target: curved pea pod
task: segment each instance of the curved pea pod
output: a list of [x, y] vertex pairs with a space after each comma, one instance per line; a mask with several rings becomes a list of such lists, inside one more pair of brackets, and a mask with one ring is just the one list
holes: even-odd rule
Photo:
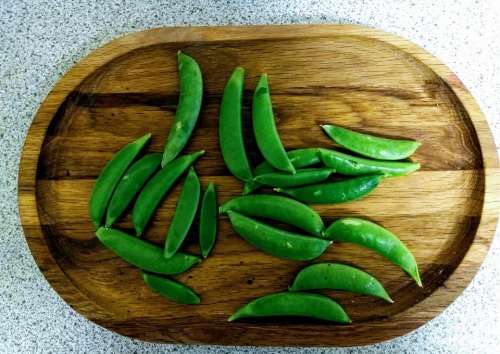
[[201, 261], [198, 257], [191, 255], [182, 253], [178, 253], [173, 257], [167, 260], [163, 256], [163, 249], [120, 231], [115, 229], [101, 227], [96, 231], [97, 238], [107, 247], [127, 262], [145, 271], [169, 275], [183, 273]]
[[197, 175], [193, 167], [191, 167], [185, 181], [177, 203], [176, 209], [169, 228], [165, 243], [164, 256], [168, 259], [172, 257], [178, 250], [182, 244], [193, 222], [198, 206], [200, 194], [200, 183]]
[[260, 194], [244, 196], [232, 199], [220, 207], [220, 213], [226, 213], [232, 210], [247, 216], [264, 218], [282, 222], [286, 224], [292, 225], [320, 238], [324, 229], [324, 225], [322, 220], [318, 213], [308, 206], [290, 198], [274, 195]]
[[210, 183], [205, 192], [201, 205], [199, 232], [199, 239], [201, 253], [204, 259], [209, 255], [215, 243], [217, 231], [217, 204], [215, 187], [213, 183]]
[[178, 303], [183, 304], [198, 304], [201, 302], [199, 296], [191, 289], [183, 284], [174, 281], [164, 277], [159, 276], [154, 274], [143, 272], [143, 279], [146, 284], [155, 292], [166, 298]]
[[392, 303], [393, 301], [388, 294], [380, 282], [375, 278], [369, 274], [357, 268], [342, 264], [336, 263], [318, 263], [307, 267], [301, 270], [297, 275], [289, 290], [292, 291], [315, 290], [325, 289], [334, 290], [341, 290], [364, 295], [368, 295], [380, 298], [388, 302]]
[[111, 227], [122, 214], [146, 182], [158, 169], [160, 165], [162, 156], [160, 153], [154, 153], [146, 155], [136, 162], [129, 168], [120, 181], [110, 201], [106, 216], [106, 227]]
[[242, 128], [242, 102], [244, 83], [244, 69], [238, 66], [233, 72], [226, 85], [223, 95], [220, 108], [219, 129], [219, 141], [222, 156], [226, 165], [232, 174], [237, 178], [243, 181], [250, 181], [252, 178], [252, 173], [245, 149]]
[[268, 295], [258, 298], [241, 307], [230, 317], [228, 321], [234, 321], [241, 318], [256, 317], [289, 316], [307, 317], [329, 321], [346, 324], [351, 323], [349, 316], [339, 304], [330, 298], [324, 295], [307, 293], [282, 292]]
[[191, 135], [197, 122], [201, 106], [203, 93], [203, 82], [201, 70], [196, 61], [191, 57], [179, 51], [177, 55], [180, 87], [180, 93], [175, 116], [172, 126], [166, 141], [161, 165], [164, 167], [170, 162], [175, 159], [185, 146]]
[[100, 226], [113, 193], [122, 176], [130, 165], [141, 151], [149, 140], [152, 134], [147, 134], [133, 142], [128, 144], [115, 154], [111, 160], [106, 165], [101, 172], [95, 183], [91, 193], [89, 204], [89, 212], [91, 220], [96, 228]]
[[408, 174], [417, 170], [420, 168], [420, 164], [413, 162], [385, 161], [373, 160], [350, 155], [333, 150], [323, 149], [319, 149], [319, 152], [321, 159], [325, 165], [336, 170], [338, 174], [353, 176], [371, 174], [380, 174], [388, 176], [399, 176]]
[[258, 148], [267, 162], [277, 169], [291, 173], [295, 173], [295, 169], [290, 160], [281, 142], [275, 122], [272, 106], [271, 98], [268, 84], [267, 75], [263, 74], [260, 79], [255, 90], [253, 98], [252, 112], [254, 133]]
[[323, 183], [293, 188], [274, 188], [275, 191], [286, 194], [302, 202], [312, 204], [322, 204], [339, 203], [351, 201], [359, 199], [365, 196], [375, 189], [379, 185], [380, 181], [383, 177], [378, 175], [371, 176], [365, 176], [332, 182]]
[[[292, 150], [287, 152], [288, 157], [295, 168], [302, 168], [310, 166], [317, 164], [321, 162], [320, 158], [318, 154], [318, 148], [304, 148], [302, 149], [298, 149]], [[276, 171], [267, 161], [264, 161], [254, 169], [253, 174], [255, 176]], [[245, 182], [243, 190], [244, 195], [248, 194], [261, 187], [263, 185], [253, 180], [251, 181]]]
[[154, 175], [145, 186], [139, 195], [132, 211], [132, 219], [136, 233], [139, 237], [143, 232], [159, 204], [178, 179], [198, 158], [204, 154], [204, 151], [199, 151], [191, 154], [182, 156], [169, 163]]
[[421, 145], [418, 141], [410, 140], [389, 139], [361, 133], [334, 125], [322, 125], [321, 127], [329, 137], [340, 145], [348, 149], [361, 155], [381, 160], [399, 160], [404, 159], [412, 155]]
[[422, 286], [417, 264], [413, 255], [404, 244], [392, 233], [380, 226], [369, 221], [357, 218], [342, 218], [332, 223], [324, 232], [324, 236], [329, 240], [353, 243], [366, 247], [380, 254], [401, 268], [414, 279], [418, 286]]
[[273, 227], [229, 210], [228, 213], [233, 229], [244, 239], [255, 247], [265, 252], [277, 257], [299, 261], [304, 260], [310, 260], [319, 257], [330, 246], [331, 241], [323, 239], [297, 234]]
[[259, 183], [265, 185], [284, 188], [301, 186], [321, 182], [329, 178], [336, 170], [329, 168], [311, 168], [307, 169], [297, 169], [294, 175], [282, 172], [274, 172], [263, 174], [256, 176], [254, 180]]

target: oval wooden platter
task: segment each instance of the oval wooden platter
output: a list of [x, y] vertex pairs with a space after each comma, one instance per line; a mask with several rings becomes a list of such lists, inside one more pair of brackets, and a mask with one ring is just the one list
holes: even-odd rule
[[[250, 345], [352, 346], [378, 342], [407, 333], [432, 319], [456, 298], [473, 277], [486, 254], [496, 226], [500, 203], [499, 170], [495, 148], [487, 123], [473, 99], [455, 75], [431, 55], [405, 40], [374, 29], [348, 25], [298, 26], [163, 28], [127, 35], [99, 48], [73, 67], [54, 87], [37, 113], [24, 146], [19, 176], [19, 204], [22, 223], [31, 252], [45, 277], [66, 302], [91, 321], [121, 334], [150, 341]], [[332, 145], [318, 126], [331, 122], [362, 131], [392, 137], [418, 138], [423, 144], [413, 158], [421, 162], [423, 169], [407, 177], [387, 179], [366, 199], [345, 204], [316, 206], [327, 224], [339, 216], [359, 216], [374, 220], [397, 234], [413, 252], [420, 267], [424, 288], [418, 288], [401, 270], [373, 252], [347, 243], [332, 246], [319, 260], [343, 262], [359, 266], [379, 278], [396, 302], [390, 305], [373, 298], [343, 293], [326, 293], [335, 297], [353, 318], [353, 324], [344, 326], [304, 319], [257, 320], [228, 323], [227, 319], [236, 308], [256, 297], [287, 289], [296, 272], [307, 263], [279, 259], [258, 251], [234, 234], [226, 218], [220, 219], [218, 241], [212, 255], [200, 265], [177, 278], [200, 293], [202, 304], [197, 306], [178, 305], [153, 294], [143, 283], [139, 270], [122, 261], [97, 241], [87, 211], [88, 196], [98, 173], [119, 147], [148, 132], [154, 134], [148, 151], [161, 151], [175, 113], [178, 91], [176, 53], [179, 49], [195, 57], [204, 72], [205, 92], [201, 117], [186, 151], [205, 149], [207, 154], [195, 165], [204, 187], [211, 181], [216, 183], [220, 203], [240, 194], [242, 185], [230, 175], [222, 160], [218, 145], [218, 108], [223, 87], [235, 65], [246, 67], [244, 114], [248, 150], [253, 164], [261, 161], [249, 128], [251, 96], [259, 75], [268, 72], [279, 132], [286, 149]], [[145, 238], [162, 245], [180, 189], [178, 184], [159, 209]], [[196, 231], [188, 241], [187, 251], [198, 253]], [[125, 230], [132, 230], [129, 214], [117, 226]]]

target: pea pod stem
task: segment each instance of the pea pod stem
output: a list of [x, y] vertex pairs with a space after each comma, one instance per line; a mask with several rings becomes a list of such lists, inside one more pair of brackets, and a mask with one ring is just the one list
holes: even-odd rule
[[389, 139], [361, 133], [334, 125], [322, 125], [321, 127], [329, 137], [340, 145], [348, 149], [361, 155], [381, 160], [402, 160], [412, 155], [421, 144], [413, 140], [407, 140]]
[[260, 222], [233, 211], [228, 210], [228, 215], [234, 230], [243, 238], [255, 247], [265, 252], [277, 257], [294, 260], [310, 260], [319, 257], [330, 246], [331, 242], [324, 239], [301, 235], [276, 228]]
[[193, 222], [198, 206], [200, 194], [200, 183], [196, 173], [193, 167], [191, 167], [184, 182], [184, 184], [180, 194], [174, 215], [169, 228], [165, 243], [164, 256], [168, 259], [172, 257], [178, 250], [182, 244]]
[[178, 59], [178, 64], [180, 88], [180, 94], [174, 121], [166, 141], [161, 165], [164, 167], [170, 162], [175, 159], [185, 146], [191, 135], [197, 122], [201, 107], [203, 92], [203, 82], [201, 70], [196, 61], [191, 57], [179, 51], [177, 55]]
[[267, 77], [267, 74], [263, 74], [260, 79], [255, 90], [253, 98], [252, 112], [254, 133], [258, 148], [264, 157], [274, 168], [294, 174], [296, 170], [290, 161], [286, 152], [281, 142], [275, 122]]
[[112, 197], [113, 193], [121, 178], [130, 165], [142, 150], [148, 141], [150, 140], [151, 134], [147, 134], [133, 142], [128, 144], [115, 154], [111, 160], [106, 165], [101, 172], [95, 183], [91, 193], [89, 204], [89, 212], [91, 220], [96, 228], [100, 227], [108, 206], [109, 202]]
[[339, 263], [317, 263], [302, 269], [295, 278], [289, 290], [292, 291], [315, 290], [325, 289], [346, 291], [364, 295], [368, 295], [380, 298], [390, 303], [394, 303], [380, 282], [375, 278], [369, 274], [357, 268]]
[[258, 298], [239, 308], [228, 320], [231, 322], [242, 318], [255, 317], [286, 316], [292, 316], [307, 317], [347, 324], [351, 322], [350, 318], [340, 305], [329, 297], [320, 294], [285, 292], [281, 292], [268, 295]]
[[161, 201], [179, 178], [198, 158], [204, 154], [204, 150], [179, 157], [164, 167], [149, 180], [139, 195], [132, 211], [132, 218], [135, 230], [138, 237], [142, 234]]
[[388, 176], [399, 176], [408, 174], [417, 170], [420, 168], [420, 164], [415, 162], [384, 161], [368, 159], [350, 155], [335, 150], [319, 149], [319, 154], [323, 163], [327, 166], [336, 170], [337, 173], [351, 176], [373, 174], [380, 174]]
[[394, 234], [380, 226], [370, 221], [358, 218], [342, 218], [332, 223], [324, 232], [324, 237], [330, 240], [334, 241], [354, 243], [372, 250], [380, 254], [401, 268], [414, 279], [418, 286], [422, 286], [417, 264], [414, 257], [407, 247]]
[[207, 258], [215, 243], [217, 232], [217, 207], [216, 192], [214, 184], [210, 183], [206, 190], [201, 204], [199, 234], [200, 249], [203, 258]]
[[183, 284], [161, 276], [157, 275], [151, 273], [143, 272], [143, 279], [146, 284], [155, 292], [164, 297], [175, 302], [182, 304], [199, 304], [201, 301], [198, 295], [191, 289]]
[[121, 179], [110, 201], [106, 216], [106, 227], [111, 227], [115, 222], [123, 213], [130, 203], [150, 177], [157, 171], [160, 165], [162, 156], [160, 153], [152, 153], [144, 156], [144, 157], [137, 161], [129, 168]]
[[220, 208], [220, 213], [226, 213], [231, 210], [242, 214], [246, 216], [270, 219], [294, 226], [316, 236], [321, 237], [324, 226], [322, 219], [313, 209], [306, 205], [290, 198], [276, 195], [257, 194], [234, 198], [224, 204]]
[[245, 149], [242, 128], [242, 101], [244, 85], [244, 69], [238, 66], [233, 72], [226, 85], [221, 102], [219, 124], [219, 138], [221, 153], [225, 163], [232, 174], [237, 178], [243, 181], [250, 181], [252, 178], [252, 173]]
[[183, 273], [193, 266], [197, 264], [201, 261], [198, 257], [182, 253], [176, 253], [175, 256], [167, 260], [163, 256], [163, 251], [161, 248], [115, 229], [101, 227], [97, 230], [96, 235], [99, 240], [107, 247], [127, 262], [145, 271], [162, 274], [170, 275]]
[[356, 200], [364, 197], [376, 188], [383, 177], [376, 175], [371, 176], [364, 176], [338, 181], [315, 184], [301, 187], [289, 188], [274, 188], [274, 191], [288, 195], [304, 203], [317, 204], [341, 203]]

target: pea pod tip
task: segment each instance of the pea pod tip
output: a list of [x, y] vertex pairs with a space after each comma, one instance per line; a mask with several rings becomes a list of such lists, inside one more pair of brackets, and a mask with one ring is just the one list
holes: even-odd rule
[[175, 254], [175, 250], [174, 252], [170, 250], [165, 250], [164, 254], [164, 258], [167, 259], [167, 260], [173, 258], [171, 257]]
[[423, 284], [419, 273], [417, 268], [416, 273], [413, 277], [417, 285], [421, 288], [423, 288]]

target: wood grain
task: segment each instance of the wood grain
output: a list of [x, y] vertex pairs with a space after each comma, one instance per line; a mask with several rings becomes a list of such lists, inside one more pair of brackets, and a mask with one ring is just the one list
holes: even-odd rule
[[[165, 28], [130, 34], [98, 49], [73, 67], [56, 85], [38, 111], [23, 149], [19, 182], [19, 205], [24, 231], [35, 260], [52, 286], [72, 307], [92, 321], [122, 334], [150, 341], [253, 345], [361, 345], [386, 340], [406, 333], [427, 322], [449, 305], [471, 280], [485, 256], [494, 232], [500, 208], [500, 172], [490, 132], [482, 113], [459, 79], [439, 61], [406, 40], [372, 29], [348, 25], [303, 26]], [[372, 298], [337, 292], [327, 293], [338, 299], [354, 320], [353, 325], [341, 326], [301, 319], [278, 319], [227, 323], [228, 316], [238, 307], [257, 296], [286, 289], [296, 272], [307, 263], [282, 260], [259, 252], [234, 234], [226, 218], [221, 218], [219, 236], [213, 255], [199, 266], [178, 277], [202, 296], [201, 306], [179, 306], [152, 293], [143, 283], [138, 270], [120, 260], [97, 241], [87, 211], [87, 203], [94, 180], [106, 162], [122, 145], [149, 131], [154, 135], [148, 150], [160, 152], [176, 111], [178, 84], [175, 52], [180, 49], [195, 57], [203, 70], [205, 83], [204, 101], [199, 123], [186, 151], [205, 149], [207, 153], [196, 165], [204, 187], [211, 181], [217, 184], [219, 203], [240, 194], [241, 184], [230, 175], [221, 158], [217, 138], [217, 114], [223, 86], [236, 64], [246, 68], [244, 115], [247, 148], [253, 165], [262, 160], [252, 138], [249, 113], [252, 91], [261, 72], [268, 72], [279, 131], [286, 149], [332, 145], [317, 126], [330, 122], [385, 136], [419, 139], [423, 144], [413, 158], [421, 162], [422, 169], [409, 177], [387, 179], [367, 199], [339, 205], [314, 206], [327, 223], [343, 215], [361, 216], [376, 221], [396, 233], [414, 253], [421, 270], [424, 288], [418, 288], [402, 271], [371, 251], [363, 251], [355, 245], [335, 244], [319, 260], [335, 260], [357, 265], [378, 277], [396, 301], [391, 305]], [[163, 243], [180, 189], [177, 185], [162, 204], [144, 238], [156, 243]], [[189, 237], [186, 250], [198, 253], [195, 231]], [[117, 224], [126, 231], [132, 228], [129, 214]]]

